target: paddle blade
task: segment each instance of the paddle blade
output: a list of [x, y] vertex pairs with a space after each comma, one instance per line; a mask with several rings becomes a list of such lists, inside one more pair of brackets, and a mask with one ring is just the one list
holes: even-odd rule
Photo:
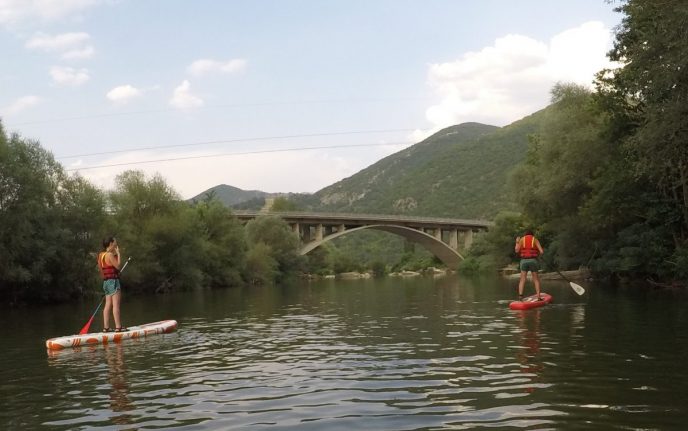
[[581, 286], [578, 284], [571, 282], [570, 281], [570, 285], [573, 290], [579, 295], [583, 295], [585, 293], [585, 289]]
[[83, 335], [88, 333], [90, 327], [94, 319], [95, 315], [96, 314], [94, 314], [85, 325], [79, 332], [79, 335]]

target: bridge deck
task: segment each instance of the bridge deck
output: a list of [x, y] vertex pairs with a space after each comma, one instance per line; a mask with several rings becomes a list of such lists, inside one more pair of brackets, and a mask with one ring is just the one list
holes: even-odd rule
[[270, 215], [289, 220], [300, 220], [304, 222], [317, 223], [329, 223], [338, 222], [345, 224], [365, 225], [370, 224], [396, 224], [400, 225], [429, 226], [443, 227], [447, 228], [460, 226], [466, 228], [486, 229], [492, 226], [492, 222], [481, 220], [425, 217], [421, 217], [397, 215], [373, 214], [349, 213], [324, 213], [302, 212], [266, 212], [239, 210], [234, 210], [233, 213], [240, 219], [246, 220], [255, 218], [259, 216]]

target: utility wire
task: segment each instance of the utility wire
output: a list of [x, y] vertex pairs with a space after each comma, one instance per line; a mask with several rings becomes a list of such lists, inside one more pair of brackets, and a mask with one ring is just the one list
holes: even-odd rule
[[[304, 101], [262, 102], [235, 104], [226, 104], [206, 106], [197, 108], [198, 110], [211, 109], [217, 109], [266, 106], [293, 105], [325, 104], [346, 103], [381, 103], [394, 102], [431, 100], [427, 97], [408, 97], [406, 98], [391, 98], [387, 99], [383, 98], [359, 99], [331, 99]], [[174, 108], [167, 108], [163, 109], [158, 109], [122, 112], [94, 114], [37, 120], [13, 123], [12, 126], [18, 126], [33, 125], [56, 122], [90, 119], [113, 117], [135, 115], [174, 112], [179, 111]]]
[[262, 150], [242, 152], [226, 153], [208, 155], [180, 157], [137, 161], [98, 165], [72, 168], [66, 169], [68, 172], [123, 166], [164, 162], [209, 158], [214, 158], [258, 154], [286, 152], [302, 151], [324, 149], [354, 148], [359, 147], [371, 147], [384, 146], [403, 145], [408, 143], [398, 143], [357, 144], [352, 144], [325, 146], [300, 147], [280, 149]]
[[415, 129], [388, 129], [384, 130], [369, 130], [359, 131], [337, 132], [329, 132], [306, 134], [283, 135], [279, 136], [271, 136], [247, 138], [233, 138], [221, 140], [208, 141], [186, 144], [179, 144], [160, 146], [142, 147], [138, 147], [130, 149], [116, 150], [92, 153], [87, 153], [65, 156], [55, 157], [59, 160], [64, 159], [121, 153], [170, 148], [185, 147], [224, 143], [250, 142], [283, 139], [306, 138], [312, 137], [335, 136], [347, 135], [404, 132], [412, 131]]

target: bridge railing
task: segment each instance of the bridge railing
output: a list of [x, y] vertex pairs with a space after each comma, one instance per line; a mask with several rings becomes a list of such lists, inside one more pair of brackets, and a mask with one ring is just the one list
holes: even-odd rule
[[397, 222], [427, 224], [448, 225], [456, 225], [469, 226], [486, 229], [492, 226], [493, 223], [485, 220], [424, 217], [399, 215], [377, 214], [353, 213], [326, 213], [297, 211], [263, 212], [259, 211], [237, 210], [232, 211], [238, 217], [255, 217], [267, 215], [277, 216], [283, 218], [294, 218], [320, 220], [322, 219], [333, 220], [355, 220], [373, 222], [377, 221], [386, 222]]

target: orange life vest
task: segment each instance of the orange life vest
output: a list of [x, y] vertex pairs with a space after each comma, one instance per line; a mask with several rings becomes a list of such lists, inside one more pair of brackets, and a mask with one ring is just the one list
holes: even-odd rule
[[101, 252], [98, 257], [98, 264], [103, 280], [114, 279], [119, 278], [119, 270], [115, 266], [111, 265], [107, 265], [105, 259], [108, 252]]
[[536, 238], [532, 235], [525, 235], [521, 240], [519, 253], [520, 257], [526, 259], [530, 259], [535, 258], [539, 256], [539, 250], [536, 245]]

